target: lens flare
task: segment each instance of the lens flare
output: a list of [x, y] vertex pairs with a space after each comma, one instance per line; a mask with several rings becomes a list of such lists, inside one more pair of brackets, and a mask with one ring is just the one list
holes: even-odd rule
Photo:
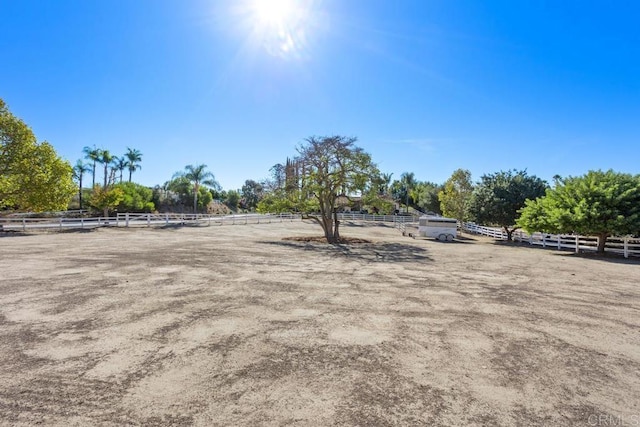
[[308, 52], [308, 32], [314, 27], [313, 20], [313, 8], [314, 0], [248, 0], [245, 4], [245, 20], [250, 27], [251, 40], [259, 46], [270, 55], [285, 58], [303, 58]]

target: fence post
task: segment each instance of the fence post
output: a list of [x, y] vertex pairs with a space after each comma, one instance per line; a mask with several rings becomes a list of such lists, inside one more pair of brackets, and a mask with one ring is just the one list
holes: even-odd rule
[[169, 223], [169, 214], [167, 213], [165, 213], [165, 224], [168, 225]]
[[546, 248], [546, 233], [545, 235], [543, 232], [542, 237], [543, 248]]
[[151, 224], [150, 223], [151, 218], [150, 217], [151, 214], [149, 213], [147, 213], [147, 225], [149, 228]]
[[62, 224], [63, 220], [62, 222], [62, 217], [60, 217], [59, 222], [59, 228], [62, 229]]
[[84, 219], [85, 218], [81, 217], [81, 227], [83, 230], [84, 226]]
[[562, 249], [561, 248], [561, 236], [559, 235], [557, 235], [558, 250]]
[[23, 216], [22, 223], [23, 227], [23, 231], [26, 231], [26, 220]]
[[625, 236], [624, 241], [624, 257], [627, 258], [629, 257], [629, 247], [628, 249], [629, 236]]
[[576, 234], [575, 237], [575, 253], [579, 253], [579, 235]]
[[129, 225], [129, 212], [125, 213], [125, 225], [128, 229]]

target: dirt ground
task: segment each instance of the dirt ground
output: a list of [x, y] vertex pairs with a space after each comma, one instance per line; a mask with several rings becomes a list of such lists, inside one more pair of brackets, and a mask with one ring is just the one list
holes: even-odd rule
[[212, 227], [111, 229], [26, 235], [6, 233], [0, 237], [0, 425], [125, 425], [272, 426], [557, 425], [640, 425], [640, 262], [614, 258], [584, 257], [565, 252], [505, 244], [474, 236], [451, 244], [403, 237], [390, 226], [344, 225], [343, 235], [370, 239], [371, 243], [341, 246], [281, 240], [285, 237], [321, 234], [317, 224], [289, 223]]

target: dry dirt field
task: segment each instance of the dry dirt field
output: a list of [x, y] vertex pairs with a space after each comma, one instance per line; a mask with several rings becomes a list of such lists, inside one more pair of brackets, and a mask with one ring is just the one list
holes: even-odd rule
[[296, 222], [242, 226], [124, 229], [111, 229], [26, 235], [7, 233], [0, 236], [0, 425], [100, 425], [295, 426], [540, 425], [640, 425], [640, 262], [579, 256], [566, 252], [501, 244], [475, 236], [451, 244], [403, 237], [391, 226], [344, 225], [343, 236], [368, 238], [372, 243], [338, 246], [281, 240], [285, 237], [321, 234], [318, 226]]

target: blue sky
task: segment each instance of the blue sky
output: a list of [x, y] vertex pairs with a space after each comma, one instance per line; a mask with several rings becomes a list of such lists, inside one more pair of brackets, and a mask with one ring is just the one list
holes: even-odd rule
[[[121, 156], [128, 146], [143, 151], [142, 167], [133, 180], [149, 186], [165, 182], [188, 164], [206, 163], [224, 189], [239, 189], [246, 179], [266, 179], [270, 167], [296, 154], [296, 148], [307, 136], [339, 134], [358, 137], [358, 145], [370, 153], [380, 169], [396, 178], [408, 170], [421, 180], [444, 182], [456, 168], [468, 168], [476, 181], [482, 174], [517, 168], [551, 181], [552, 175], [579, 175], [596, 168], [640, 174], [640, 1], [287, 0], [267, 0], [273, 7], [265, 9], [253, 0], [216, 1], [212, 0], [0, 0], [0, 94], [14, 114], [30, 124], [39, 139], [51, 142], [59, 154], [73, 163], [82, 156], [82, 147], [95, 145]], [[284, 3], [281, 15], [272, 11]]]

